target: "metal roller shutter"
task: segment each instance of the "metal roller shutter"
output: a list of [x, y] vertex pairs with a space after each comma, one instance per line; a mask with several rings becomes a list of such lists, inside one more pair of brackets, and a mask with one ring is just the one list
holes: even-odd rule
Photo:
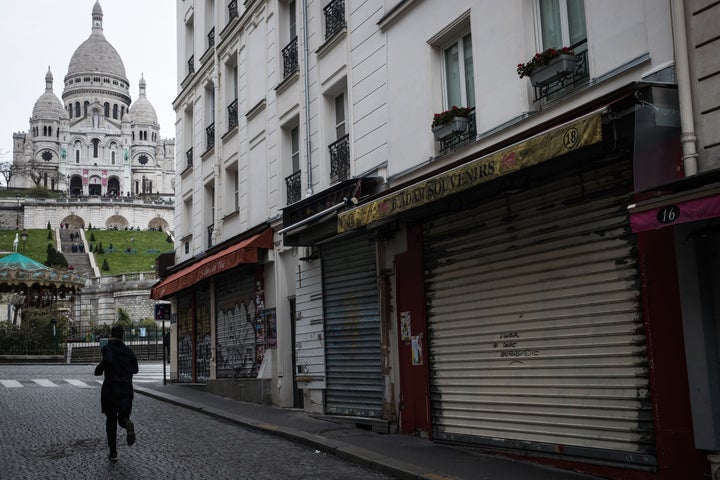
[[546, 182], [545, 186], [491, 201], [478, 207], [425, 224], [426, 283], [434, 429], [436, 438], [639, 465], [654, 465], [654, 435], [644, 331], [640, 310], [640, 290], [634, 238], [630, 231], [626, 207], [632, 187], [630, 162], [620, 162], [594, 170]]
[[322, 246], [325, 327], [326, 379], [326, 413], [376, 418], [382, 418], [383, 392], [381, 362], [379, 305], [376, 270], [376, 256], [374, 244], [365, 235]]
[[231, 273], [219, 276], [216, 282], [216, 319], [217, 323], [216, 342], [216, 378], [254, 377], [257, 373], [256, 356], [255, 307], [255, 281], [253, 271], [248, 268], [239, 268]]

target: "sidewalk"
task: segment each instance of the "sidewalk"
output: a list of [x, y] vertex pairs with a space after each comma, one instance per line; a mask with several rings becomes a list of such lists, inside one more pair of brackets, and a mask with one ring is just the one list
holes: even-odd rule
[[189, 385], [157, 382], [135, 385], [136, 393], [167, 402], [252, 429], [279, 436], [317, 450], [332, 454], [342, 459], [361, 464], [401, 479], [428, 480], [585, 480], [597, 478], [550, 467], [516, 461], [502, 457], [473, 452], [457, 447], [440, 444], [403, 434], [380, 434], [344, 423], [309, 415], [301, 411], [238, 401], [215, 395]]

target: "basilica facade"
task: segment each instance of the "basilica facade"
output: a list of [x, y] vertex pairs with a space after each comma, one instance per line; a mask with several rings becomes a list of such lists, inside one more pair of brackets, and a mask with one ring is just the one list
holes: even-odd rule
[[156, 110], [146, 96], [146, 82], [143, 76], [139, 80], [139, 97], [132, 103], [129, 84], [122, 59], [116, 50], [106, 39], [103, 32], [103, 15], [100, 3], [96, 2], [92, 10], [92, 23], [90, 36], [75, 51], [71, 58], [64, 80], [64, 87], [61, 101], [53, 91], [54, 76], [49, 68], [45, 76], [45, 90], [35, 103], [29, 123], [29, 131], [13, 134], [13, 164], [9, 186], [19, 188], [45, 187], [50, 190], [58, 190], [74, 197], [96, 196], [107, 197], [157, 196], [172, 198], [174, 194], [174, 139], [160, 139]]

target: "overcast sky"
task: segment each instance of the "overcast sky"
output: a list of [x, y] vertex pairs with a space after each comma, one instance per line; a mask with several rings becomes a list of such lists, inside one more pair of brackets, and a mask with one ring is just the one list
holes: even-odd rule
[[[91, 13], [96, 0], [2, 0], [0, 19], [0, 116], [0, 161], [12, 161], [12, 137], [15, 132], [27, 132], [34, 104], [45, 91], [45, 76], [49, 66], [54, 77], [53, 91], [61, 102], [65, 76], [73, 53], [91, 34]], [[171, 103], [177, 95], [175, 9], [175, 0], [100, 0], [103, 13], [103, 32], [106, 39], [118, 52], [124, 64], [133, 103], [139, 96], [138, 84], [142, 73], [146, 81], [146, 96], [157, 111], [161, 138], [175, 138], [175, 116]]]

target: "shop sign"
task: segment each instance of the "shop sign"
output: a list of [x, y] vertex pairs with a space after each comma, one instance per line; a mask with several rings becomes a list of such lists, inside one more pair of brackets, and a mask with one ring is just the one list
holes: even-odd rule
[[543, 162], [586, 146], [600, 142], [602, 138], [601, 117], [600, 112], [541, 134], [501, 150], [472, 161], [353, 209], [338, 214], [338, 232], [349, 231], [393, 215], [443, 198], [471, 188], [500, 177]]

